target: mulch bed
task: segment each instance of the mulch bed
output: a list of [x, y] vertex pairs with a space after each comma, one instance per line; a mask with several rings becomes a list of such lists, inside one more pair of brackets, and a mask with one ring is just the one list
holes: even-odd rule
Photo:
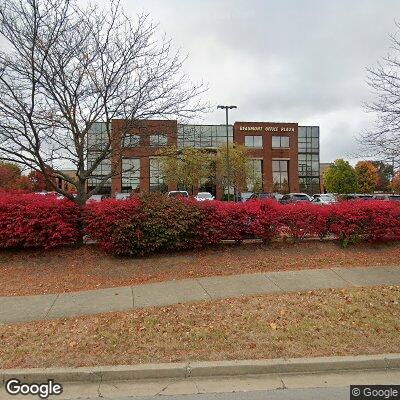
[[170, 254], [159, 254], [144, 258], [119, 258], [106, 254], [93, 245], [87, 245], [81, 248], [59, 248], [47, 251], [41, 250], [0, 251], [0, 296], [6, 296], [57, 293], [111, 287], [197, 277], [275, 271], [336, 267], [381, 266], [400, 266], [400, 243], [377, 245], [364, 244], [342, 249], [333, 241], [307, 241], [299, 244], [279, 243], [264, 245], [257, 243], [249, 243], [240, 245], [228, 244], [216, 248], [194, 251], [188, 251]]

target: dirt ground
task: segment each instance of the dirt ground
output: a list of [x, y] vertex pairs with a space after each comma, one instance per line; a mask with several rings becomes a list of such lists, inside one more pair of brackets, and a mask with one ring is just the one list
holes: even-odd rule
[[371, 266], [400, 266], [400, 243], [381, 245], [358, 245], [343, 249], [335, 242], [308, 241], [299, 244], [275, 243], [268, 245], [250, 243], [239, 245], [226, 245], [212, 249], [156, 255], [144, 258], [120, 258], [109, 255], [98, 249], [93, 245], [87, 245], [81, 248], [60, 248], [46, 251], [42, 250], [0, 251], [0, 296], [8, 296], [65, 292], [146, 283], [167, 280], [206, 276], [317, 268]]

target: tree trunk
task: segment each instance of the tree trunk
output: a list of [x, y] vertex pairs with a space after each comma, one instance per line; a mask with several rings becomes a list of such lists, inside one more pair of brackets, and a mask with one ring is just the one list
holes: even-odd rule
[[85, 184], [81, 182], [79, 182], [77, 186], [77, 192], [76, 203], [78, 207], [78, 235], [76, 243], [77, 248], [78, 247], [82, 247], [84, 243], [84, 209], [86, 202], [86, 197]]

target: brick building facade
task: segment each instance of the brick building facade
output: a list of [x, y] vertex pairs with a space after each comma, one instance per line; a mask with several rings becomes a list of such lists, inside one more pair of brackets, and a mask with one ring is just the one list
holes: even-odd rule
[[[232, 142], [244, 145], [248, 149], [250, 176], [247, 182], [244, 182], [240, 191], [251, 191], [255, 190], [269, 192], [302, 192], [315, 193], [319, 192], [319, 126], [310, 127], [300, 126], [296, 123], [258, 122], [236, 122], [227, 129], [225, 125], [200, 125], [178, 124], [176, 120], [143, 120], [129, 128], [125, 120], [112, 120], [111, 127], [114, 145], [112, 160], [104, 160], [95, 171], [95, 175], [88, 183], [89, 190], [103, 176], [110, 172], [112, 163], [117, 169], [117, 174], [107, 182], [103, 189], [103, 193], [111, 195], [121, 192], [134, 192], [147, 193], [151, 191], [161, 191], [176, 190], [177, 186], [173, 184], [168, 185], [164, 182], [160, 168], [159, 150], [166, 146], [190, 147], [213, 150]], [[88, 143], [97, 143], [109, 139], [102, 136], [106, 130], [103, 123], [96, 123], [91, 130]], [[199, 189], [210, 191], [221, 199], [224, 193], [223, 186], [204, 182], [200, 187], [192, 188], [195, 194]], [[88, 154], [88, 166], [95, 153], [92, 149]], [[119, 138], [124, 131], [124, 138]], [[218, 179], [218, 167], [216, 173]]]

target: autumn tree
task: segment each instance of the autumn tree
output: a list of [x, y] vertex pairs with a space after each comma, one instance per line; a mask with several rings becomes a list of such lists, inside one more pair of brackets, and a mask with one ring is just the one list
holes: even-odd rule
[[[229, 181], [230, 186], [234, 188], [234, 192], [237, 194], [240, 188], [244, 185], [249, 175], [249, 163], [248, 150], [245, 146], [235, 143], [229, 144], [228, 148], [224, 145], [218, 148], [216, 158], [220, 174], [220, 179], [217, 183], [226, 189]], [[226, 156], [228, 152], [229, 157]]]
[[328, 192], [333, 193], [344, 194], [353, 193], [357, 191], [357, 177], [356, 173], [354, 169], [349, 163], [349, 162], [342, 159], [338, 159], [325, 171], [324, 176], [324, 180], [325, 186]]
[[398, 171], [394, 176], [394, 177], [391, 183], [391, 188], [394, 193], [399, 194], [400, 194], [400, 171]]
[[377, 168], [378, 176], [378, 182], [376, 186], [376, 190], [379, 191], [386, 192], [390, 190], [390, 184], [394, 174], [393, 167], [393, 165], [391, 165], [382, 161], [372, 161], [372, 164]]
[[379, 179], [377, 168], [369, 161], [359, 161], [355, 167], [355, 171], [357, 178], [357, 185], [359, 193], [373, 193], [378, 183]]
[[[52, 184], [48, 183], [44, 174], [40, 171], [32, 171], [27, 175], [28, 180], [29, 190], [33, 192], [50, 191], [53, 189]], [[52, 183], [54, 179], [51, 175], [51, 172], [48, 172], [48, 175], [52, 181]]]
[[[118, 140], [123, 140], [141, 120], [152, 119], [191, 118], [207, 108], [197, 98], [204, 90], [203, 84], [192, 84], [185, 75], [182, 68], [184, 59], [178, 52], [173, 51], [171, 41], [158, 33], [157, 26], [151, 23], [147, 15], [138, 15], [134, 21], [125, 15], [118, 0], [109, 2], [107, 8], [76, 0], [0, 0], [0, 33], [2, 44], [0, 55], [0, 160], [13, 162], [43, 174], [47, 183], [55, 190], [82, 206], [90, 196], [101, 190], [111, 177], [119, 173], [118, 166], [112, 163], [110, 171], [99, 179], [96, 171], [103, 161], [110, 159], [115, 144], [111, 135], [111, 122], [114, 118], [127, 120]], [[88, 164], [88, 136], [97, 121], [103, 122], [106, 130], [104, 134], [105, 140]], [[56, 186], [52, 176], [61, 178], [76, 189], [76, 196]], [[65, 174], [59, 169], [61, 165], [76, 170], [75, 178]], [[87, 181], [92, 178], [98, 179], [90, 191], [86, 193]]]
[[18, 166], [18, 165], [8, 162], [0, 162], [0, 188], [5, 189], [15, 189], [17, 183], [21, 177], [21, 170]]
[[208, 150], [189, 147], [179, 149], [175, 146], [170, 146], [160, 150], [159, 154], [161, 158], [160, 168], [161, 174], [167, 184], [175, 184], [184, 189], [192, 193], [194, 189], [200, 187], [203, 180], [208, 180], [213, 181], [215, 178], [215, 156]]

